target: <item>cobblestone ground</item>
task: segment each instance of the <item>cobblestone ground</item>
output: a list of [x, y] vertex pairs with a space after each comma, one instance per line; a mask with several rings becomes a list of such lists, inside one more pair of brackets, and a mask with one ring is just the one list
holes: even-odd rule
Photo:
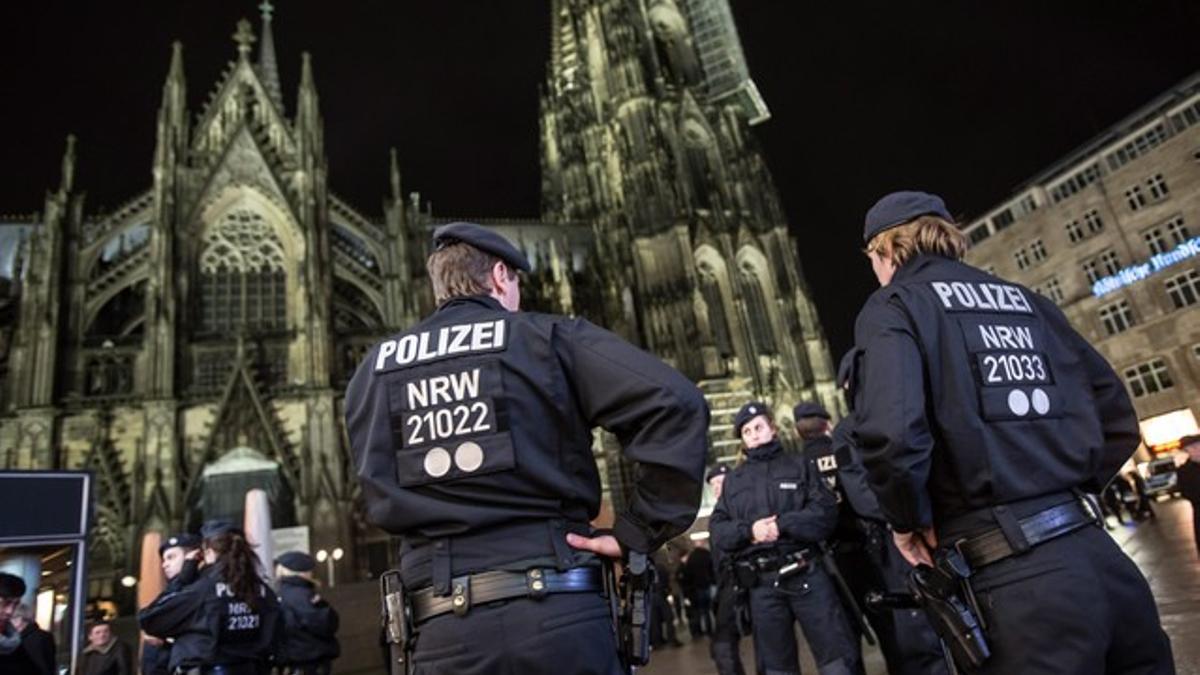
[[[1192, 533], [1190, 505], [1181, 499], [1156, 504], [1158, 519], [1141, 523], [1121, 526], [1110, 520], [1114, 527], [1110, 533], [1139, 566], [1148, 579], [1157, 600], [1163, 624], [1171, 638], [1179, 675], [1200, 675], [1200, 565]], [[707, 638], [688, 640], [686, 627], [679, 626], [683, 647], [657, 649], [650, 665], [639, 672], [649, 675], [716, 675], [709, 655]], [[878, 650], [872, 648], [865, 652], [869, 675], [884, 675], [886, 670]], [[753, 653], [749, 638], [744, 638], [741, 647], [743, 662], [749, 673], [753, 673]], [[816, 670], [806, 646], [802, 654], [802, 673], [815, 674]]]

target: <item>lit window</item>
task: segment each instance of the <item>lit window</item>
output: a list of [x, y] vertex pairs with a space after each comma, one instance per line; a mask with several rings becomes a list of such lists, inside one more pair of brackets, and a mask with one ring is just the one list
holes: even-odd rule
[[1200, 270], [1194, 269], [1171, 278], [1165, 282], [1165, 289], [1175, 308], [1180, 309], [1196, 304], [1200, 299]]
[[1159, 358], [1128, 368], [1124, 372], [1124, 376], [1133, 396], [1137, 398], [1156, 393], [1174, 387], [1164, 360]]
[[1132, 311], [1127, 301], [1123, 300], [1101, 307], [1099, 311], [1100, 319], [1107, 335], [1111, 336], [1128, 330], [1135, 323]]

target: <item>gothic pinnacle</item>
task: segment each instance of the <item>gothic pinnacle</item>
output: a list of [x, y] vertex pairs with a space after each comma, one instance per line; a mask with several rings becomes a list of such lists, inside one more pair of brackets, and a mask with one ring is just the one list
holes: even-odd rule
[[60, 193], [65, 194], [70, 192], [73, 188], [73, 183], [75, 167], [75, 150], [76, 138], [74, 134], [68, 134], [66, 138], [66, 149], [62, 160], [61, 169]]
[[252, 44], [256, 39], [251, 28], [251, 23], [244, 18], [238, 21], [236, 32], [231, 36], [237, 45], [240, 59], [247, 59]]
[[401, 183], [401, 174], [399, 168], [396, 147], [390, 148], [390, 184], [393, 200], [398, 202], [402, 200]]

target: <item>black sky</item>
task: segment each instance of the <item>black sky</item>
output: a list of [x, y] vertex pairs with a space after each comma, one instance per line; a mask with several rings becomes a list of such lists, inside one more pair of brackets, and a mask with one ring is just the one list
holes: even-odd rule
[[[1199, 68], [1200, 3], [1184, 0], [1041, 2], [801, 2], [797, 0], [733, 0], [750, 69], [774, 116], [757, 130], [800, 245], [800, 256], [836, 355], [850, 344], [853, 317], [873, 284], [859, 251], [862, 213], [884, 192], [907, 187], [939, 191], [958, 215], [970, 216], [994, 205], [1027, 178]], [[366, 213], [377, 214], [387, 186], [387, 147], [398, 147], [406, 190], [419, 190], [439, 215], [537, 216], [539, 209], [537, 86], [543, 81], [549, 44], [549, 3], [537, 0], [298, 2], [278, 0], [274, 32], [289, 115], [293, 113], [301, 50], [311, 51], [323, 112], [332, 188]], [[11, 2], [0, 5], [0, 146], [3, 150], [0, 214], [38, 211], [45, 189], [56, 185], [65, 134], [79, 136], [77, 184], [88, 192], [88, 210], [114, 206], [149, 186], [155, 117], [173, 39], [184, 42], [185, 69], [193, 111], [197, 113], [235, 49], [229, 37], [241, 15], [259, 21], [250, 0], [158, 2]]]

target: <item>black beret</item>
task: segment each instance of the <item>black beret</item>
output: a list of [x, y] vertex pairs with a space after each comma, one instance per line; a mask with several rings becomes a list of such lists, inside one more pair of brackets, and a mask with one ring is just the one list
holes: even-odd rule
[[821, 417], [828, 420], [832, 417], [823, 405], [817, 402], [806, 401], [797, 404], [793, 410], [793, 419], [796, 420], [807, 417]]
[[711, 482], [715, 477], [726, 475], [731, 470], [728, 464], [721, 463], [715, 465], [708, 470], [705, 478], [705, 482]]
[[737, 412], [734, 421], [735, 432], [740, 435], [742, 427], [756, 416], [766, 414], [769, 418], [771, 414], [769, 407], [761, 402], [754, 401], [746, 404]]
[[489, 229], [473, 223], [457, 222], [438, 227], [433, 234], [434, 250], [440, 250], [449, 245], [461, 242], [497, 257], [515, 269], [528, 272], [532, 269], [525, 255], [503, 236]]
[[278, 556], [275, 560], [276, 564], [280, 565], [290, 570], [297, 572], [308, 572], [313, 570], [316, 566], [316, 562], [313, 557], [305, 553], [298, 551], [289, 551]]
[[1180, 440], [1180, 448], [1184, 448], [1188, 446], [1193, 444], [1200, 443], [1200, 435], [1185, 435]]
[[907, 223], [923, 215], [935, 215], [953, 223], [953, 218], [949, 213], [942, 198], [936, 195], [915, 191], [900, 191], [888, 194], [876, 202], [866, 214], [864, 232], [864, 242], [868, 242], [882, 231]]
[[201, 540], [198, 535], [190, 533], [179, 533], [171, 536], [163, 541], [159, 548], [160, 558], [167, 549], [175, 547], [180, 547], [184, 549], [196, 549], [201, 547]]
[[231, 521], [223, 519], [205, 521], [201, 528], [200, 534], [203, 539], [208, 539], [227, 534], [242, 534], [242, 530], [234, 525]]
[[21, 577], [8, 573], [0, 572], [0, 598], [12, 599], [24, 596], [27, 589], [25, 582]]

